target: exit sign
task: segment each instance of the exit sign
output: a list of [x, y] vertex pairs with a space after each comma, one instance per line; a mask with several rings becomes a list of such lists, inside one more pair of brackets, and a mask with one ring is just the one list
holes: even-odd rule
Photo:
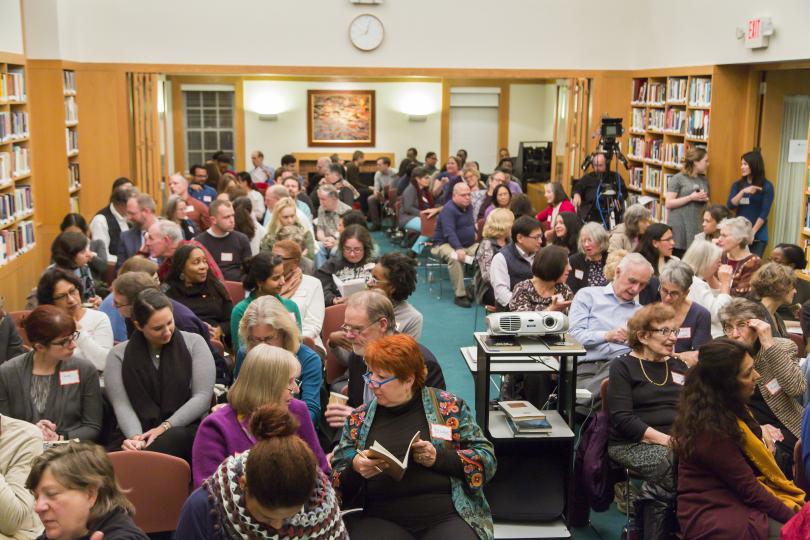
[[748, 48], [764, 48], [768, 46], [769, 37], [773, 32], [773, 26], [770, 18], [759, 17], [750, 19], [747, 22], [745, 32], [745, 46]]

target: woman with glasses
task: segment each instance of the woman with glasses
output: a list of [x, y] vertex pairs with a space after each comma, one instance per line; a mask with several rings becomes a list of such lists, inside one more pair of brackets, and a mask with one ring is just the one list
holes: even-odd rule
[[152, 288], [139, 292], [132, 305], [132, 319], [135, 329], [128, 341], [114, 346], [108, 358], [105, 373], [105, 390], [124, 438], [121, 448], [126, 451], [152, 451], [169, 454], [189, 461], [197, 426], [210, 407], [216, 375], [214, 359], [204, 339], [196, 334], [176, 330], [170, 298]]
[[82, 286], [78, 278], [73, 274], [58, 268], [53, 268], [46, 271], [40, 279], [37, 288], [37, 301], [39, 305], [53, 305], [66, 311], [75, 320], [78, 334], [74, 357], [90, 361], [98, 371], [103, 371], [108, 353], [113, 345], [113, 333], [111, 323], [107, 315], [99, 311], [84, 307], [81, 302]]
[[306, 403], [292, 397], [299, 393], [301, 368], [295, 356], [281, 348], [261, 343], [250, 349], [242, 365], [241, 375], [230, 388], [228, 394], [228, 403], [205, 418], [197, 431], [192, 450], [192, 476], [194, 487], [199, 487], [205, 479], [211, 476], [227, 457], [246, 451], [256, 443], [256, 438], [249, 430], [253, 414], [263, 406], [273, 405], [287, 408], [290, 414], [297, 419], [299, 426], [296, 432], [308, 445], [317, 459], [319, 467], [327, 474], [330, 469], [320, 446]]
[[423, 321], [423, 316], [417, 309], [407, 302], [407, 298], [415, 291], [417, 283], [417, 262], [403, 253], [391, 252], [382, 256], [372, 270], [371, 274], [366, 283], [369, 289], [375, 289], [386, 295], [392, 302], [396, 319], [397, 331], [411, 336], [418, 341], [421, 337]]
[[[364, 358], [369, 371], [364, 378], [374, 397], [369, 403], [358, 408], [346, 419], [341, 438], [333, 457], [333, 483], [340, 494], [344, 508], [359, 506], [364, 510], [345, 519], [349, 533], [354, 538], [452, 538], [456, 540], [491, 540], [493, 536], [492, 518], [482, 487], [495, 474], [496, 462], [493, 447], [483, 434], [466, 403], [453, 394], [425, 386], [426, 366], [418, 344], [409, 336], [398, 334], [384, 337], [366, 346]], [[403, 456], [410, 447], [408, 466], [400, 480], [393, 479], [384, 460], [368, 456], [367, 449], [374, 443], [380, 444], [395, 455]], [[411, 441], [418, 431], [418, 436], [412, 446]]]
[[94, 307], [98, 306], [102, 300], [96, 293], [94, 281], [89, 264], [94, 255], [90, 248], [90, 239], [80, 232], [61, 232], [54, 240], [51, 246], [51, 258], [55, 267], [74, 273], [81, 282], [83, 287], [82, 302], [90, 304]]
[[254, 347], [262, 343], [279, 347], [295, 355], [299, 363], [301, 384], [294, 396], [305, 402], [309, 410], [313, 424], [317, 423], [321, 412], [320, 392], [323, 379], [322, 361], [319, 355], [300, 341], [299, 331], [287, 310], [274, 296], [263, 296], [250, 304], [242, 317], [239, 328], [240, 339], [246, 346], [241, 347], [237, 354], [234, 370], [234, 378], [237, 379], [241, 374], [240, 370], [245, 356]]
[[655, 276], [658, 276], [668, 261], [679, 259], [673, 255], [674, 241], [673, 231], [669, 225], [662, 223], [652, 223], [646, 230], [642, 236], [636, 251], [642, 255], [653, 267]]
[[768, 314], [762, 305], [743, 298], [734, 298], [720, 310], [720, 319], [726, 336], [752, 349], [754, 358], [754, 367], [761, 377], [757, 382], [749, 403], [754, 419], [761, 425], [765, 441], [780, 467], [788, 476], [792, 476], [793, 450], [800, 433], [803, 408], [800, 402], [807, 385], [803, 371], [799, 366], [797, 345], [791, 340], [773, 336], [771, 325], [767, 322]]
[[644, 506], [643, 515], [644, 539], [669, 538], [668, 533], [672, 530], [668, 517], [676, 497], [675, 470], [669, 433], [676, 416], [678, 403], [688, 368], [685, 363], [673, 355], [678, 331], [675, 311], [671, 307], [660, 304], [649, 304], [638, 311], [627, 321], [627, 340], [632, 352], [613, 359], [610, 363], [607, 403], [611, 424], [608, 448], [608, 454], [612, 460], [629, 469], [644, 479], [641, 494]]
[[100, 432], [102, 420], [102, 398], [97, 369], [87, 360], [74, 357], [78, 335], [75, 320], [65, 311], [52, 305], [45, 305], [35, 308], [22, 323], [33, 349], [0, 365], [0, 414], [35, 424], [41, 431], [43, 440], [50, 442], [65, 439], [96, 440]]
[[315, 277], [320, 279], [323, 287], [326, 306], [343, 303], [346, 299], [343, 295], [334, 278], [344, 282], [357, 280], [363, 282], [369, 279], [373, 267], [372, 256], [374, 248], [369, 230], [359, 225], [349, 225], [340, 235], [337, 255], [329, 258], [327, 262], [316, 271]]
[[689, 265], [681, 261], [670, 261], [664, 268], [659, 279], [660, 283], [659, 290], [662, 304], [670, 306], [675, 312], [675, 326], [678, 330], [674, 351], [676, 357], [682, 360], [690, 367], [697, 361], [698, 348], [712, 339], [711, 332], [711, 315], [707, 309], [690, 299], [689, 295], [695, 273]]

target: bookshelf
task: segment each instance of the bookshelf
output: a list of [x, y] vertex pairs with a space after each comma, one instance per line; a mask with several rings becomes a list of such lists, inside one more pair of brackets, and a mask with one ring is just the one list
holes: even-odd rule
[[712, 75], [666, 75], [632, 78], [630, 124], [627, 156], [630, 163], [629, 184], [630, 202], [635, 202], [641, 194], [654, 197], [653, 210], [655, 219], [666, 222], [667, 214], [664, 203], [668, 179], [679, 172], [681, 160], [689, 148], [696, 145], [708, 146], [712, 95]]
[[[799, 238], [799, 243], [804, 249], [807, 257], [810, 257], [810, 124], [809, 122], [807, 138], [808, 147], [805, 164], [805, 177], [803, 197], [804, 204], [803, 209], [802, 221], [800, 225]], [[797, 273], [798, 277], [805, 280], [810, 281], [810, 265], [809, 267]]]
[[65, 109], [65, 130], [67, 161], [67, 183], [69, 199], [69, 212], [74, 213], [80, 213], [79, 194], [81, 187], [80, 169], [78, 157], [79, 153], [78, 131], [79, 121], [77, 98], [76, 72], [65, 68], [62, 72], [63, 78], [63, 90]]

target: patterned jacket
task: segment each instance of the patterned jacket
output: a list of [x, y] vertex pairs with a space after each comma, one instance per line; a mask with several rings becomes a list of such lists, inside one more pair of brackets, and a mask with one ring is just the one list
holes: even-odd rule
[[[451, 393], [433, 388], [424, 387], [421, 391], [423, 404], [428, 423], [445, 424], [452, 429], [452, 442], [430, 437], [434, 446], [451, 445], [463, 464], [464, 480], [450, 476], [452, 499], [456, 511], [473, 529], [481, 540], [493, 540], [494, 532], [490, 509], [482, 490], [484, 484], [492, 478], [496, 470], [496, 460], [493, 448], [476, 423], [471, 411], [464, 401]], [[332, 482], [339, 495], [344, 476], [351, 469], [353, 459], [366, 445], [367, 436], [375, 416], [377, 401], [372, 402], [357, 409], [347, 418], [340, 441], [334, 452]]]
[[[805, 375], [798, 363], [798, 349], [795, 343], [789, 339], [774, 337], [772, 346], [766, 350], [760, 349], [754, 359], [754, 366], [760, 377], [756, 383], [765, 402], [774, 414], [796, 437], [800, 437], [803, 408], [800, 403], [807, 386]], [[774, 395], [768, 388], [768, 384], [774, 380], [778, 381], [779, 389]]]

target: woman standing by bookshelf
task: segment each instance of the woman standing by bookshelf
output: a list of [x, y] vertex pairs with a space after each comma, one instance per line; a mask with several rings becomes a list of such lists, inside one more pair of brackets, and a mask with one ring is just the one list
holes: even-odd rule
[[753, 226], [754, 241], [750, 247], [752, 253], [762, 258], [768, 239], [768, 233], [767, 220], [774, 197], [774, 191], [773, 184], [765, 178], [765, 167], [761, 154], [757, 151], [752, 151], [743, 155], [741, 161], [741, 171], [742, 177], [733, 184], [727, 202], [728, 207], [736, 210], [736, 216], [747, 218]]
[[673, 253], [680, 258], [691, 243], [692, 239], [701, 231], [701, 225], [705, 204], [709, 199], [709, 182], [705, 175], [709, 163], [707, 150], [703, 147], [697, 146], [688, 149], [684, 158], [682, 171], [669, 179], [667, 189], [665, 205], [669, 212], [667, 221], [673, 231], [674, 243]]

